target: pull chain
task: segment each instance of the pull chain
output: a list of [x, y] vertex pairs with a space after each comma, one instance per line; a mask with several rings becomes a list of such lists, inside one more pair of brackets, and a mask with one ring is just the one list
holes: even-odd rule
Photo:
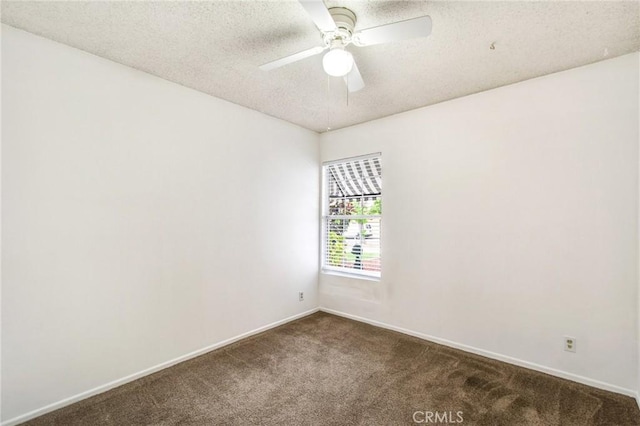
[[347, 97], [346, 95], [347, 103], [347, 108], [349, 105], [349, 74], [350, 74], [349, 72], [346, 76], [346, 83]]
[[331, 76], [327, 75], [327, 131], [331, 130], [330, 125], [330, 77]]

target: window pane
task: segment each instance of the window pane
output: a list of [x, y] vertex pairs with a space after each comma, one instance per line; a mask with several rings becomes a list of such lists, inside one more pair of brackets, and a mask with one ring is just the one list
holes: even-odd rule
[[346, 272], [380, 272], [380, 219], [332, 219], [328, 218], [326, 227], [327, 231], [325, 266], [345, 268]]
[[325, 199], [326, 213], [324, 227], [325, 231], [324, 240], [323, 266], [329, 269], [371, 276], [380, 276], [380, 229], [382, 181], [380, 158], [371, 157], [349, 160], [324, 166], [327, 198]]
[[345, 235], [347, 244], [347, 264], [354, 269], [366, 271], [380, 271], [380, 219], [362, 219], [360, 220], [351, 220], [351, 223]]
[[368, 214], [366, 208], [367, 207], [363, 208], [363, 201], [361, 197], [353, 197], [349, 198], [337, 198], [329, 200], [329, 215], [357, 215]]
[[332, 267], [346, 267], [346, 246], [344, 234], [349, 225], [350, 220], [346, 219], [332, 219], [328, 218], [326, 226], [326, 252], [325, 265]]
[[380, 195], [375, 197], [368, 197], [363, 200], [363, 206], [364, 214], [369, 215], [378, 215], [382, 214], [382, 208], [381, 199]]

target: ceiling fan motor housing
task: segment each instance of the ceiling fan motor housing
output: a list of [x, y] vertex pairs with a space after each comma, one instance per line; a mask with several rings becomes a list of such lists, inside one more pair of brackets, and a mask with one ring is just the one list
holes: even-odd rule
[[346, 8], [338, 7], [330, 8], [329, 11], [338, 29], [346, 30], [352, 35], [356, 24], [356, 17], [355, 13], [350, 10]]
[[325, 34], [325, 40], [329, 46], [333, 46], [336, 41], [344, 46], [350, 43], [352, 35], [353, 35], [357, 19], [355, 13], [346, 8], [338, 7], [328, 9], [336, 25], [337, 30]]

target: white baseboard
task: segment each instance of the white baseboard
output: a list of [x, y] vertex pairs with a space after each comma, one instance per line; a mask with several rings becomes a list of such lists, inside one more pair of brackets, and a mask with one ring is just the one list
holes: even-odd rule
[[640, 409], [640, 393], [638, 392], [636, 392], [635, 395], [635, 399], [639, 409]]
[[640, 408], [640, 401], [638, 393], [634, 390], [623, 388], [615, 385], [556, 369], [515, 358], [485, 350], [459, 343], [436, 337], [399, 327], [342, 312], [327, 308], [320, 307], [320, 311], [354, 320], [405, 334], [428, 341], [493, 359], [544, 373], [597, 388], [621, 394], [635, 398]]
[[174, 365], [228, 345], [240, 340], [312, 314], [318, 311], [319, 307], [314, 309], [289, 317], [214, 344], [208, 346], [154, 366], [141, 371], [113, 381], [43, 407], [2, 422], [0, 426], [13, 426], [40, 416], [96, 395]]

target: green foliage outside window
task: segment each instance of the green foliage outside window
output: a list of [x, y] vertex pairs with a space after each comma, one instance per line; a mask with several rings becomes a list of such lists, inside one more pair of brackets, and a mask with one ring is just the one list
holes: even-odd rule
[[342, 266], [343, 261], [345, 254], [345, 237], [337, 232], [330, 231], [329, 236], [328, 259], [328, 264], [332, 266]]

